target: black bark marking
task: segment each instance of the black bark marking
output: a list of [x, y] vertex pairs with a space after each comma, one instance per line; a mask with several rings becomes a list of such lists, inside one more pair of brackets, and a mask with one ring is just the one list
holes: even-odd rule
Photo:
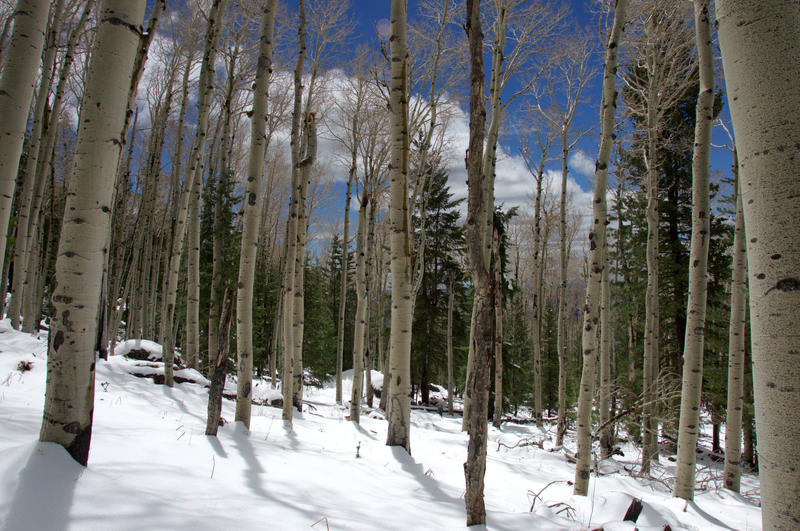
[[108, 23], [114, 25], [121, 26], [128, 29], [138, 36], [141, 36], [142, 32], [141, 29], [133, 24], [127, 22], [118, 17], [112, 17], [108, 17], [102, 20], [101, 23]]
[[63, 331], [59, 330], [55, 335], [53, 342], [53, 346], [54, 352], [58, 352], [59, 348], [60, 348], [64, 341], [64, 336]]
[[796, 291], [800, 291], [800, 279], [789, 277], [790, 278], [785, 278], [778, 281], [775, 286], [766, 291], [765, 295], [770, 293], [772, 290], [776, 289], [784, 293], [788, 293]]

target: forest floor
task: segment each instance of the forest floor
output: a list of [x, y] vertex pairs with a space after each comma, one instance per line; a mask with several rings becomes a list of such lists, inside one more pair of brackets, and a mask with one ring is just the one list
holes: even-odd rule
[[[424, 411], [412, 411], [411, 457], [403, 450], [385, 446], [386, 424], [379, 411], [364, 412], [359, 426], [348, 420], [349, 410], [335, 404], [333, 386], [306, 389], [307, 411], [295, 415], [292, 431], [284, 428], [280, 408], [254, 405], [250, 430], [231, 422], [220, 428], [218, 437], [204, 436], [208, 393], [202, 383], [178, 383], [173, 389], [133, 375], [144, 365], [157, 374], [160, 362], [143, 362], [116, 355], [97, 364], [94, 424], [88, 468], [77, 465], [59, 445], [37, 442], [44, 400], [47, 341], [12, 330], [6, 320], [0, 322], [0, 530], [110, 529], [239, 530], [251, 529], [374, 530], [460, 529], [464, 527], [463, 474], [467, 436], [460, 431], [461, 418]], [[672, 498], [669, 489], [675, 464], [663, 455], [652, 480], [632, 477], [641, 454], [631, 445], [622, 446], [623, 455], [599, 464], [600, 476], [592, 476], [589, 497], [572, 496], [574, 468], [560, 451], [552, 451], [551, 432], [543, 432], [531, 424], [507, 423], [500, 429], [490, 427], [485, 495], [488, 529], [513, 530], [603, 529], [607, 531], [640, 529], [761, 530], [758, 476], [745, 475], [741, 495], [721, 488], [721, 463], [704, 463], [698, 475], [700, 490], [692, 503]], [[632, 501], [638, 498], [644, 505], [636, 523], [622, 521]], [[233, 420], [234, 402], [224, 399], [222, 417]], [[569, 432], [566, 449], [574, 451], [574, 433]], [[346, 381], [343, 396], [351, 394]]]

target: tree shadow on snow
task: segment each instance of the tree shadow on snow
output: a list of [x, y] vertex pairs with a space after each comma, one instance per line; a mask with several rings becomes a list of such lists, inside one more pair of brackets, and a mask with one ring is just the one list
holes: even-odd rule
[[735, 531], [734, 529], [726, 524], [720, 520], [711, 515], [699, 507], [696, 502], [692, 501], [688, 501], [688, 506], [692, 508], [697, 514], [703, 518], [708, 522], [712, 524], [728, 530]]
[[407, 453], [404, 448], [396, 446], [391, 446], [391, 452], [403, 470], [415, 479], [431, 496], [435, 500], [441, 502], [458, 506], [460, 510], [463, 506], [463, 501], [459, 498], [451, 496], [442, 490], [436, 480], [427, 474], [422, 464], [417, 463], [412, 456]]
[[54, 443], [38, 443], [32, 450], [25, 465], [19, 473], [19, 481], [3, 529], [15, 530], [19, 529], [62, 530], [70, 525], [70, 513], [76, 485], [85, 469], [75, 461], [61, 446]]

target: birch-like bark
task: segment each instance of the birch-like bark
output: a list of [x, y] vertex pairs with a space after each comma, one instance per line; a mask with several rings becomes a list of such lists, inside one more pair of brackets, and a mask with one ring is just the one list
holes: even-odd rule
[[50, 2], [43, 0], [18, 0], [14, 18], [14, 25], [0, 80], [0, 138], [4, 139], [0, 145], [0, 271], [3, 271], [7, 235], [20, 159], [34, 87], [42, 52]]
[[602, 273], [605, 267], [606, 225], [606, 195], [608, 169], [613, 141], [617, 93], [615, 88], [619, 43], [625, 23], [628, 0], [617, 0], [614, 9], [614, 20], [606, 46], [601, 109], [601, 137], [595, 169], [595, 186], [593, 204], [593, 221], [589, 236], [589, 274], [584, 311], [582, 339], [582, 352], [583, 366], [581, 378], [577, 422], [577, 457], [574, 492], [578, 495], [587, 495], [591, 463], [591, 419], [596, 357], [596, 329], [599, 323], [599, 313]]
[[198, 115], [196, 130], [191, 152], [184, 176], [184, 189], [181, 195], [172, 241], [165, 297], [165, 313], [161, 321], [160, 342], [162, 344], [165, 376], [165, 385], [171, 387], [173, 383], [174, 338], [173, 327], [179, 272], [186, 230], [186, 222], [193, 183], [202, 176], [204, 154], [206, 149], [206, 136], [208, 128], [208, 118], [214, 83], [214, 68], [216, 52], [216, 42], [223, 11], [227, 0], [214, 0], [210, 8], [201, 69], [199, 80]]
[[94, 347], [101, 278], [110, 223], [114, 178], [121, 148], [127, 94], [146, 5], [145, 0], [106, 0], [100, 13], [98, 31], [87, 76], [72, 175], [70, 181], [55, 270], [55, 289], [52, 297], [53, 313], [48, 351], [46, 394], [40, 441], [60, 443], [82, 466], [87, 464], [92, 428], [95, 354]]
[[187, 367], [197, 369], [199, 360], [200, 325], [199, 319], [200, 301], [200, 246], [201, 242], [200, 223], [202, 192], [202, 179], [196, 179], [192, 187], [188, 225], [188, 236], [186, 246], [187, 257], [186, 262], [186, 339], [183, 351], [183, 359]]
[[307, 111], [304, 118], [304, 133], [301, 145], [304, 151], [303, 156], [298, 165], [299, 179], [299, 199], [296, 255], [295, 260], [295, 273], [293, 307], [294, 343], [293, 362], [293, 404], [300, 412], [302, 410], [304, 375], [303, 362], [304, 313], [304, 286], [305, 250], [308, 228], [308, 223], [311, 213], [306, 207], [311, 178], [311, 169], [316, 157], [317, 138], [315, 114]]
[[358, 218], [357, 245], [356, 254], [356, 277], [355, 281], [357, 300], [354, 331], [353, 348], [353, 379], [350, 406], [350, 420], [358, 424], [360, 420], [361, 400], [363, 393], [363, 381], [365, 346], [367, 322], [367, 278], [366, 269], [367, 265], [366, 254], [369, 250], [367, 249], [368, 217], [368, 209], [373, 208], [369, 191], [365, 187], [361, 200]]
[[558, 415], [555, 446], [562, 446], [567, 427], [566, 410], [566, 332], [565, 327], [567, 268], [567, 237], [566, 216], [567, 158], [568, 153], [566, 128], [562, 125], [561, 133], [562, 147], [562, 175], [559, 214], [560, 241], [559, 250], [559, 275], [558, 298], [557, 329], [558, 385]]
[[612, 382], [611, 348], [613, 339], [613, 329], [610, 322], [610, 286], [609, 279], [608, 246], [604, 247], [605, 253], [603, 260], [605, 264], [603, 268], [601, 282], [600, 333], [600, 386], [598, 404], [600, 426], [606, 426], [599, 432], [601, 459], [607, 459], [611, 457], [614, 436], [613, 427], [609, 422], [612, 414], [611, 406]]
[[689, 283], [683, 369], [676, 477], [673, 495], [688, 500], [693, 500], [695, 483], [696, 449], [700, 423], [699, 414], [702, 386], [703, 354], [707, 299], [707, 266], [710, 235], [709, 160], [714, 101], [714, 75], [709, 6], [709, 0], [694, 0], [694, 9], [696, 40], [699, 59], [699, 91], [696, 107], [696, 119], [694, 149], [692, 166], [693, 174], [692, 203], [692, 232], [690, 256]]
[[42, 140], [37, 161], [34, 180], [36, 184], [29, 214], [30, 225], [28, 229], [29, 239], [29, 246], [26, 251], [29, 262], [23, 288], [23, 332], [32, 333], [39, 328], [39, 300], [36, 296], [37, 290], [35, 286], [38, 280], [38, 248], [35, 248], [35, 240], [39, 230], [41, 208], [55, 144], [58, 122], [63, 104], [63, 97], [71, 68], [74, 61], [74, 50], [82, 33], [89, 16], [94, 7], [94, 0], [89, 0], [85, 6], [78, 22], [71, 32], [66, 46], [48, 119], [42, 123]]
[[347, 284], [349, 265], [349, 225], [350, 207], [352, 192], [352, 186], [356, 173], [357, 145], [356, 141], [360, 108], [357, 108], [352, 117], [351, 139], [353, 143], [351, 147], [351, 163], [349, 171], [346, 192], [344, 222], [342, 246], [342, 264], [341, 269], [340, 296], [337, 321], [336, 382], [336, 404], [342, 404], [342, 382], [345, 312], [346, 308]]
[[299, 49], [293, 77], [294, 91], [291, 133], [291, 200], [286, 233], [286, 250], [284, 278], [282, 319], [283, 333], [284, 359], [282, 378], [282, 388], [283, 406], [282, 417], [287, 425], [291, 426], [293, 413], [294, 353], [296, 327], [294, 321], [294, 303], [297, 260], [297, 240], [300, 208], [305, 209], [305, 204], [300, 205], [301, 177], [299, 169], [301, 140], [300, 133], [302, 102], [302, 76], [306, 54], [305, 33], [306, 18], [304, 0], [298, 0], [298, 41]]
[[798, 149], [800, 142], [800, 64], [800, 15], [794, 1], [718, 0], [716, 8], [721, 51], [738, 155], [747, 246], [756, 424], [758, 439], [758, 456], [764, 529], [797, 529], [800, 519], [800, 454], [797, 443], [800, 438], [800, 425], [796, 421], [797, 405], [800, 401], [800, 376], [797, 359], [800, 348], [800, 335], [797, 331], [800, 305], [800, 247], [797, 221], [800, 217], [800, 161]]
[[530, 325], [531, 341], [533, 345], [534, 411], [537, 427], [542, 428], [542, 415], [543, 409], [541, 371], [541, 296], [544, 269], [541, 248], [542, 201], [544, 170], [550, 148], [552, 145], [553, 137], [549, 129], [544, 133], [539, 135], [538, 140], [540, 152], [540, 159], [537, 165], [531, 157], [526, 145], [522, 150], [523, 159], [530, 173], [534, 175], [536, 186], [536, 193], [534, 205], [533, 246], [532, 275], [534, 283], [531, 298], [531, 318]]
[[260, 43], [255, 80], [253, 87], [253, 103], [251, 123], [251, 140], [245, 196], [242, 209], [243, 223], [236, 304], [237, 308], [237, 390], [236, 421], [241, 421], [249, 429], [250, 425], [252, 394], [253, 350], [253, 323], [252, 312], [253, 288], [258, 245], [258, 230], [260, 222], [260, 203], [264, 161], [267, 145], [266, 137], [268, 89], [272, 68], [273, 41], [275, 21], [276, 0], [269, 0], [263, 8]]
[[390, 94], [391, 150], [390, 177], [390, 188], [391, 202], [389, 210], [390, 227], [391, 276], [392, 280], [389, 361], [391, 377], [388, 385], [389, 401], [387, 446], [401, 446], [410, 454], [410, 402], [409, 395], [411, 386], [410, 359], [412, 326], [411, 267], [411, 255], [413, 248], [409, 223], [408, 171], [408, 157], [409, 153], [407, 76], [408, 58], [406, 23], [407, 17], [405, 0], [392, 0], [390, 19], [391, 32], [390, 45], [391, 67]]
[[735, 147], [733, 153], [734, 161], [733, 168], [736, 191], [736, 216], [733, 248], [732, 252], [731, 307], [729, 334], [727, 408], [725, 440], [724, 487], [739, 492], [742, 467], [742, 422], [744, 402], [744, 368], [746, 329], [747, 276], [747, 260], [743, 208], [738, 175], [738, 163]]
[[10, 302], [7, 313], [15, 330], [20, 328], [20, 316], [22, 312], [23, 286], [27, 271], [28, 257], [27, 250], [30, 244], [30, 233], [29, 233], [31, 206], [35, 187], [36, 169], [45, 115], [45, 109], [48, 99], [53, 75], [57, 40], [60, 30], [63, 5], [63, 0], [56, 0], [52, 7], [43, 56], [39, 85], [34, 102], [31, 132], [26, 143], [28, 156], [20, 169], [18, 179], [22, 181], [17, 218], [17, 234], [14, 247], [14, 271]]
[[645, 327], [644, 338], [643, 383], [642, 434], [643, 441], [641, 474], [649, 474], [651, 461], [657, 459], [658, 449], [657, 433], [658, 425], [654, 418], [657, 392], [657, 379], [659, 363], [660, 325], [660, 313], [658, 291], [659, 218], [658, 205], [658, 174], [656, 166], [657, 153], [655, 139], [657, 121], [655, 115], [655, 109], [651, 107], [648, 111], [648, 145], [646, 158], [647, 164], [647, 175], [646, 179], [647, 199], [646, 215], [647, 227], [646, 259], [647, 269], [647, 282], [645, 298]]

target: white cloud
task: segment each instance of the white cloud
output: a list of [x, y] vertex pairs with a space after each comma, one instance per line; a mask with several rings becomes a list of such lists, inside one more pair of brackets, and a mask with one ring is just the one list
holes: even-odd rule
[[571, 154], [568, 160], [569, 168], [586, 177], [593, 177], [595, 168], [595, 160], [581, 150], [577, 150]]

